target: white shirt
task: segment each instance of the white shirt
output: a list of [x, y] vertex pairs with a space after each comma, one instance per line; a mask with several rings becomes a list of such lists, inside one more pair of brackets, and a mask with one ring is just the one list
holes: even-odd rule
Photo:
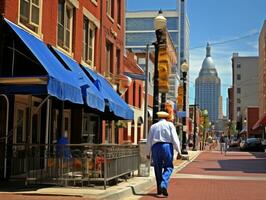
[[172, 122], [166, 121], [165, 119], [161, 119], [160, 121], [152, 125], [150, 129], [147, 144], [148, 145], [150, 152], [152, 146], [157, 143], [160, 142], [172, 143], [175, 150], [180, 154], [181, 154], [180, 142], [175, 128]]

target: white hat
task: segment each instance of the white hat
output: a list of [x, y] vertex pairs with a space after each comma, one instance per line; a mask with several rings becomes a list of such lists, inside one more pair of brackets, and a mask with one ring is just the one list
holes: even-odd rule
[[159, 118], [167, 118], [169, 115], [170, 114], [164, 111], [160, 111], [156, 113]]

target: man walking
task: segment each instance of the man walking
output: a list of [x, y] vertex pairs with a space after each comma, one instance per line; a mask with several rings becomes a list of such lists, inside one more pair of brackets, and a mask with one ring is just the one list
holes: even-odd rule
[[169, 180], [173, 170], [173, 158], [174, 154], [173, 147], [178, 153], [178, 157], [181, 157], [180, 143], [173, 123], [166, 120], [169, 115], [167, 112], [161, 111], [156, 113], [160, 121], [152, 125], [150, 129], [147, 143], [151, 152], [153, 161], [156, 179], [157, 185], [157, 194], [159, 195], [163, 194], [164, 196], [168, 196], [167, 187], [168, 189]]

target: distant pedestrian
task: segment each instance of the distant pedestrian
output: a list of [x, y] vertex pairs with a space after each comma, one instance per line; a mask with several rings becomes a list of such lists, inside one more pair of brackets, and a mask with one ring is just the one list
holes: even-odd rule
[[220, 143], [220, 149], [222, 155], [223, 151], [226, 156], [227, 146], [226, 138], [223, 132], [222, 134], [219, 141]]
[[174, 154], [173, 147], [178, 153], [178, 158], [182, 157], [181, 156], [180, 142], [178, 138], [176, 130], [172, 122], [166, 120], [169, 115], [167, 112], [161, 111], [156, 114], [160, 120], [156, 123], [152, 125], [150, 129], [147, 143], [151, 153], [154, 166], [155, 173], [157, 185], [157, 194], [159, 195], [163, 194], [164, 196], [168, 196], [167, 188], [168, 188], [170, 177], [172, 173], [173, 169], [173, 160]]
[[211, 135], [209, 135], [207, 140], [208, 142], [209, 147], [209, 151], [213, 150], [212, 149], [212, 145], [213, 139]]

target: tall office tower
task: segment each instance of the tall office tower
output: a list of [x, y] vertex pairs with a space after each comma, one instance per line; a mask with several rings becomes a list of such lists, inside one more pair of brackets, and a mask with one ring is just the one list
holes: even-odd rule
[[[188, 18], [186, 12], [186, 0], [176, 0], [176, 9], [172, 10], [163, 10], [163, 15], [167, 20], [167, 28], [176, 49], [178, 59], [177, 64], [172, 67], [170, 76], [169, 77], [169, 81], [170, 89], [167, 95], [167, 99], [171, 100], [176, 102], [177, 92], [177, 88], [180, 82], [180, 64], [185, 58], [189, 63], [189, 25]], [[126, 48], [130, 49], [134, 52], [145, 52], [146, 44], [150, 44], [151, 48], [153, 48], [151, 44], [156, 41], [156, 37], [154, 27], [154, 18], [158, 15], [158, 10], [154, 11], [127, 11], [126, 16]]]
[[[195, 90], [196, 96], [195, 95], [196, 100], [196, 104], [198, 104], [199, 105], [201, 109], [205, 109], [208, 110], [208, 114], [210, 121], [214, 123], [218, 118], [219, 116], [219, 110], [222, 110], [221, 109], [221, 102], [219, 106], [220, 96], [221, 91], [220, 78], [219, 78], [216, 70], [215, 65], [211, 56], [211, 48], [209, 44], [210, 43], [207, 43], [206, 52], [206, 56], [202, 64], [202, 67], [199, 74], [198, 78], [196, 78]], [[220, 109], [219, 108], [220, 105]]]

